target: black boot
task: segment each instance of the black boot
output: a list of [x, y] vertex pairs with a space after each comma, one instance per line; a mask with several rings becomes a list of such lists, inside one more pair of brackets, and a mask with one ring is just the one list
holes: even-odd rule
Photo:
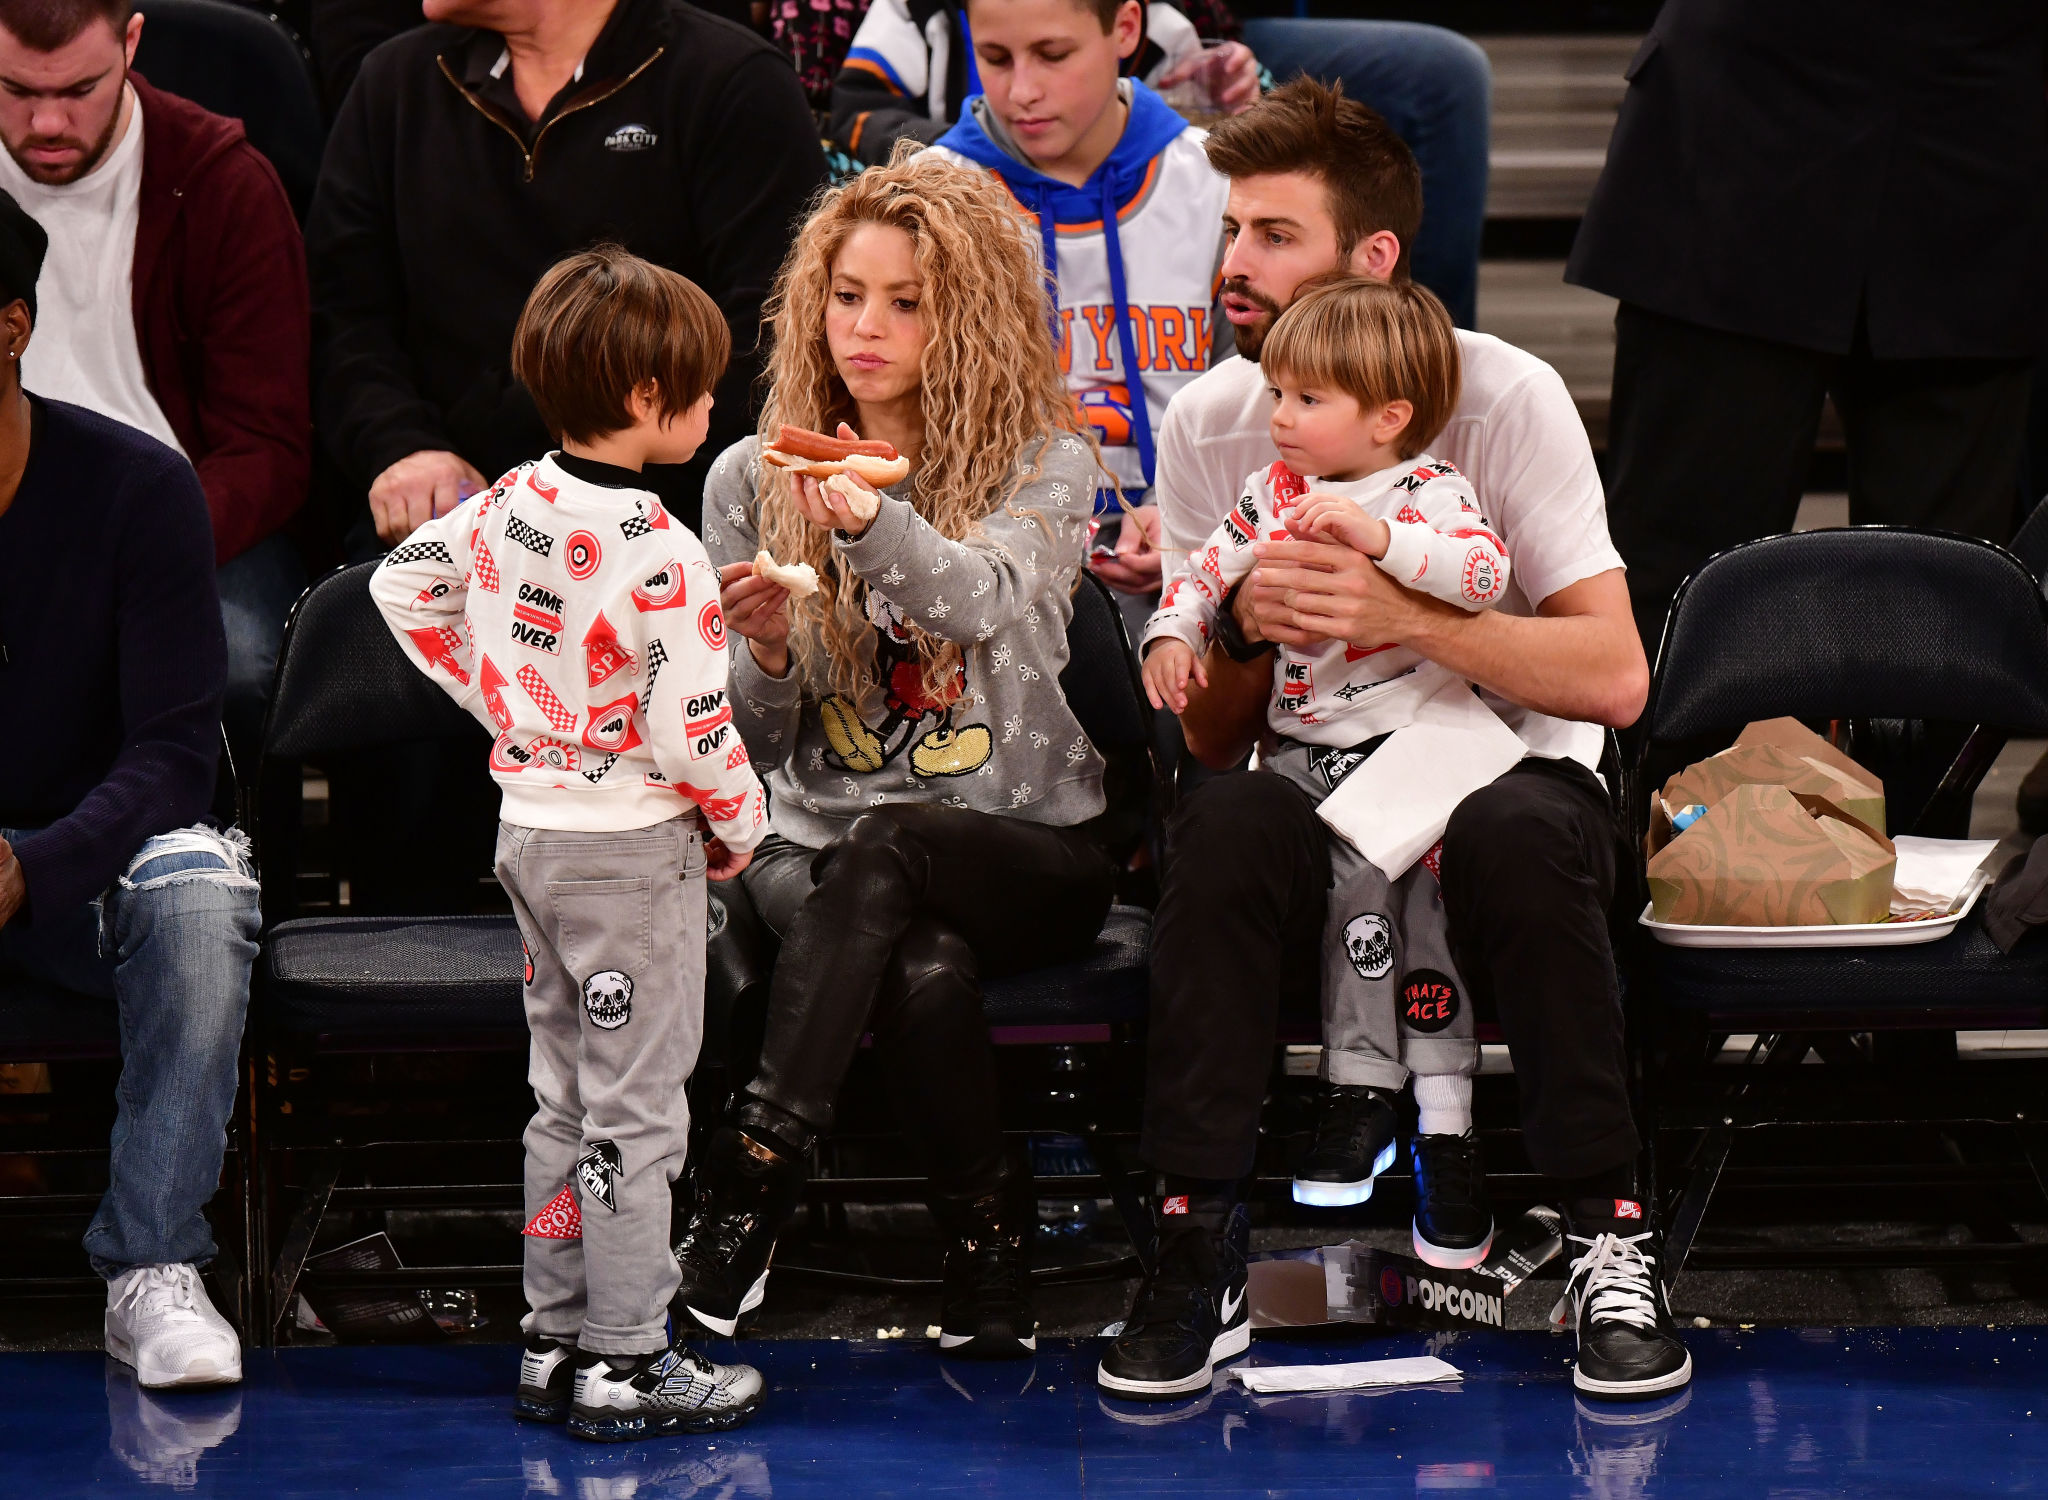
[[683, 1274], [670, 1308], [679, 1330], [692, 1323], [720, 1336], [732, 1337], [741, 1316], [761, 1304], [778, 1233], [795, 1208], [805, 1176], [802, 1156], [768, 1144], [746, 1128], [747, 1116], [743, 1110], [740, 1126], [722, 1127], [712, 1139], [698, 1174], [695, 1201], [674, 1252]]
[[1036, 1321], [1030, 1298], [1028, 1252], [1035, 1215], [1018, 1202], [1013, 1175], [1006, 1168], [981, 1193], [933, 1194], [932, 1209], [950, 1243], [945, 1257], [939, 1342], [942, 1352], [965, 1358], [1020, 1358], [1036, 1350]]
[[1250, 1327], [1246, 1304], [1249, 1219], [1247, 1206], [1235, 1193], [1206, 1195], [1172, 1193], [1170, 1189], [1161, 1206], [1154, 1269], [1142, 1283], [1127, 1321], [1100, 1361], [1096, 1380], [1102, 1392], [1129, 1400], [1168, 1400], [1209, 1390], [1215, 1366], [1243, 1355], [1250, 1345]]
[[1610, 1400], [1643, 1400], [1680, 1389], [1691, 1380], [1692, 1364], [1670, 1312], [1662, 1271], [1662, 1237], [1649, 1219], [1646, 1205], [1634, 1198], [1579, 1198], [1566, 1202], [1566, 1252], [1572, 1256], [1566, 1289], [1552, 1313], [1553, 1322], [1574, 1327], [1578, 1345], [1573, 1384], [1583, 1394]]

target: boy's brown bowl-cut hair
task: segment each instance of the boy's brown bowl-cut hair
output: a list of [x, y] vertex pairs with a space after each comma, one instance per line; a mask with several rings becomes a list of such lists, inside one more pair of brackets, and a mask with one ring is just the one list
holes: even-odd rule
[[1372, 234], [1385, 230], [1395, 235], [1401, 248], [1393, 279], [1404, 280], [1410, 275], [1411, 249], [1423, 216], [1421, 172], [1407, 144], [1375, 110], [1344, 95], [1341, 84], [1327, 86], [1305, 74], [1281, 87], [1244, 112], [1215, 123], [1204, 144], [1211, 166], [1230, 179], [1299, 173], [1320, 181], [1326, 190], [1342, 257]]
[[512, 372], [527, 387], [546, 426], [560, 441], [590, 442], [633, 425], [628, 399], [644, 382], [654, 382], [663, 419], [678, 417], [714, 388], [730, 357], [730, 330], [715, 303], [700, 287], [681, 275], [608, 244], [564, 258], [541, 276], [523, 309], [513, 336]]
[[1413, 282], [1384, 283], [1340, 273], [1309, 280], [1274, 325], [1260, 354], [1261, 368], [1271, 377], [1283, 376], [1298, 386], [1342, 390], [1370, 411], [1398, 398], [1410, 402], [1414, 410], [1394, 449], [1404, 461], [1422, 453], [1444, 429], [1456, 407], [1461, 387], [1461, 359], [1454, 326], [1446, 309], [1431, 291]]

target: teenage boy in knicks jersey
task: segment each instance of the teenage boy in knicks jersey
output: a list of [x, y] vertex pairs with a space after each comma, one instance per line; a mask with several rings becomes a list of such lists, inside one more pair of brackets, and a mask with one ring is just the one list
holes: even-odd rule
[[[1204, 132], [1191, 126], [1138, 79], [1119, 77], [1119, 63], [1139, 46], [1145, 29], [1139, 0], [968, 0], [966, 14], [983, 93], [970, 97], [959, 121], [933, 148], [999, 176], [1040, 229], [1047, 269], [1056, 277], [1061, 357], [1074, 398], [1102, 441], [1103, 462], [1133, 506], [1154, 483], [1155, 435], [1173, 395], [1212, 366], [1212, 349], [1225, 329], [1215, 304], [1227, 183], [1203, 155]], [[1148, 596], [1158, 588], [1157, 574], [1133, 587], [1113, 563], [1103, 570], [1108, 582]], [[1096, 498], [1098, 514], [1117, 508], [1107, 488]]]
[[[1576, 1324], [1576, 1388], [1609, 1399], [1643, 1399], [1684, 1386], [1692, 1369], [1663, 1295], [1660, 1239], [1634, 1180], [1639, 1146], [1624, 1073], [1623, 1020], [1607, 921], [1621, 850], [1595, 770], [1604, 726], [1625, 727], [1641, 712], [1649, 679], [1586, 435], [1562, 380], [1542, 361], [1488, 336], [1459, 330], [1462, 396], [1433, 450], [1469, 477], [1515, 563], [1499, 607], [1474, 616], [1400, 588], [1360, 553], [1314, 541], [1260, 541], [1258, 566], [1226, 612], [1181, 722], [1191, 752], [1216, 769], [1239, 763], [1259, 733], [1271, 684], [1270, 644], [1397, 643], [1479, 684], [1530, 756], [1457, 807], [1442, 844], [1441, 882], [1457, 968], [1473, 991], [1437, 1001], [1497, 1013], [1515, 1064], [1526, 1152], [1564, 1206], [1572, 1270], [1562, 1311]], [[1124, 1397], [1166, 1399], [1207, 1387], [1213, 1365], [1246, 1347], [1244, 1176], [1251, 1170], [1277, 1020], [1285, 1008], [1315, 1015], [1329, 871], [1316, 815], [1269, 776], [1220, 776], [1183, 799], [1172, 820], [1153, 945], [1150, 1045], [1142, 1153], [1164, 1176], [1157, 1260], [1097, 1378]], [[1339, 269], [1380, 280], [1402, 280], [1420, 213], [1420, 179], [1408, 150], [1374, 112], [1304, 78], [1214, 128], [1205, 149], [1229, 181], [1223, 299], [1240, 351], [1176, 399], [1160, 434], [1158, 500], [1167, 546], [1189, 548], [1220, 522], [1244, 475], [1273, 462], [1267, 380], [1255, 362], [1267, 330], [1308, 278]], [[1424, 1098], [1417, 1150], [1418, 1221], [1489, 1217], [1470, 1118], [1442, 1118]], [[1379, 1102], [1333, 1085], [1320, 1113], [1318, 1151], [1368, 1136]]]

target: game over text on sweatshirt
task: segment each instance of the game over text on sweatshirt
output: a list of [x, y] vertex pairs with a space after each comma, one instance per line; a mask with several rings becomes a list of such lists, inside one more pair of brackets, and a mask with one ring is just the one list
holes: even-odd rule
[[717, 578], [697, 537], [667, 514], [652, 493], [578, 479], [551, 456], [522, 465], [447, 514], [418, 528], [374, 573], [370, 591], [413, 663], [497, 734], [489, 757], [507, 823], [546, 829], [610, 833], [647, 827], [697, 809], [713, 834], [734, 851], [751, 849], [767, 832], [765, 799], [726, 697], [728, 653]]

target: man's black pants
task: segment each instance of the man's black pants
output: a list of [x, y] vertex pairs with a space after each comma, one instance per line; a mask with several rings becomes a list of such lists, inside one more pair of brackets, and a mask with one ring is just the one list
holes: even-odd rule
[[2030, 362], [2002, 360], [1880, 360], [1862, 346], [1846, 355], [1832, 355], [1701, 327], [1623, 302], [1618, 310], [1609, 436], [1608, 515], [1614, 541], [1627, 564], [1630, 592], [1644, 644], [1654, 660], [1670, 601], [1682, 581], [1711, 555], [1735, 544], [1792, 529], [1826, 397], [1832, 394], [1846, 431], [1851, 523], [1928, 526], [2005, 542], [2015, 525], [2031, 376]]
[[[1319, 1017], [1319, 962], [1329, 878], [1327, 832], [1306, 795], [1275, 774], [1247, 772], [1220, 777], [1193, 790], [1173, 816], [1153, 946], [1150, 1045], [1142, 1149], [1147, 1161], [1163, 1171], [1214, 1179], [1240, 1178], [1253, 1168], [1258, 1122], [1282, 1014]], [[1620, 850], [1606, 798], [1593, 774], [1572, 762], [1529, 759], [1460, 804], [1446, 831], [1441, 871], [1454, 955], [1481, 1013], [1499, 1017], [1515, 1064], [1527, 1155], [1539, 1171], [1558, 1178], [1578, 1178], [1633, 1164], [1639, 1146], [1627, 1095], [1621, 1002], [1607, 924]]]

